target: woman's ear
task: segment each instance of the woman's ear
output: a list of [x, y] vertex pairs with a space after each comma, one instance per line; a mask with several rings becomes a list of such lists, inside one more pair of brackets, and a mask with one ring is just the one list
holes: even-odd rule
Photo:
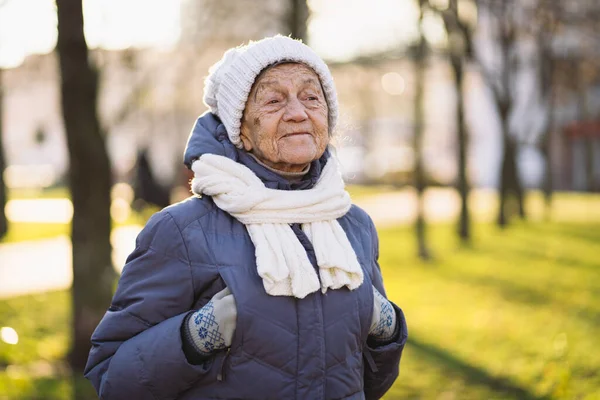
[[244, 121], [240, 129], [240, 138], [242, 142], [244, 150], [250, 153], [253, 148], [252, 142], [249, 138], [248, 129]]

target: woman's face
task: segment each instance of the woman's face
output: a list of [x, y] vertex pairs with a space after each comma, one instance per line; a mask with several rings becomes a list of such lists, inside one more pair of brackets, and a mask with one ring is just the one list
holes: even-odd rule
[[312, 161], [321, 157], [329, 143], [328, 126], [328, 108], [318, 76], [312, 69], [303, 64], [293, 63], [285, 63], [273, 67], [267, 70], [255, 81], [248, 98], [242, 119], [241, 132], [241, 139], [245, 150], [252, 153], [265, 164], [277, 170], [288, 172], [300, 172]]

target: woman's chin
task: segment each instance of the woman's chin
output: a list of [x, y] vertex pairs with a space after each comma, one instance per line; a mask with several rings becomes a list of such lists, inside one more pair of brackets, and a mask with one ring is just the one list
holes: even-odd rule
[[290, 149], [287, 151], [282, 151], [281, 153], [280, 162], [284, 164], [293, 165], [297, 166], [301, 169], [308, 164], [321, 156], [317, 154], [317, 150], [313, 145], [309, 148], [300, 148]]
[[293, 170], [302, 170], [308, 164], [314, 160], [319, 158], [325, 151], [325, 147], [322, 149], [318, 146], [314, 138], [310, 135], [295, 135], [280, 139], [277, 145], [277, 164], [284, 164], [290, 166], [294, 166]]

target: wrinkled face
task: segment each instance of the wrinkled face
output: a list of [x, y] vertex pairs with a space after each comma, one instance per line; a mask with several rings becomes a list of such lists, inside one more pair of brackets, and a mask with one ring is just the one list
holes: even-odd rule
[[312, 69], [302, 64], [294, 63], [286, 63], [272, 67], [260, 75], [254, 84], [248, 98], [242, 119], [241, 132], [241, 139], [245, 150], [252, 153], [265, 164], [275, 169], [287, 172], [300, 172], [312, 161], [321, 157], [325, 150], [329, 141], [328, 128], [328, 108], [318, 76]]

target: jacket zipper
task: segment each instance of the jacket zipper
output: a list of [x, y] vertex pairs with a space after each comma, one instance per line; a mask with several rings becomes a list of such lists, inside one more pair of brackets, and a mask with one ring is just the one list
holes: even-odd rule
[[[308, 238], [308, 237], [301, 228], [301, 224], [297, 224], [298, 233], [296, 233], [297, 237], [307, 253], [312, 265], [312, 259], [314, 258], [315, 263], [313, 264], [317, 277], [319, 281], [319, 290], [317, 291], [321, 292], [321, 287], [322, 283], [319, 269], [313, 244]], [[325, 326], [323, 318], [322, 321], [322, 331], [323, 343], [321, 343], [322, 347], [321, 357], [323, 361], [322, 369], [325, 370], [325, 350], [324, 346], [325, 330]], [[316, 300], [319, 305], [321, 315], [323, 315], [323, 295], [320, 293], [316, 298]], [[325, 378], [324, 374], [321, 379], [322, 381], [320, 390], [321, 396], [324, 396]]]
[[229, 347], [226, 352], [225, 356], [222, 359], [217, 376], [217, 381], [223, 381], [224, 377], [224, 370], [225, 362], [229, 355], [230, 351], [231, 348]]
[[306, 252], [310, 261], [311, 259], [308, 253], [311, 253], [315, 259], [315, 263], [312, 268], [315, 270], [317, 277], [319, 281], [319, 291], [321, 288], [321, 279], [318, 265], [316, 261], [316, 255], [314, 249], [314, 247], [302, 229], [301, 224], [293, 224], [289, 224], [293, 231], [295, 230], [293, 225], [297, 225], [298, 232], [293, 232], [295, 233], [302, 246]]

